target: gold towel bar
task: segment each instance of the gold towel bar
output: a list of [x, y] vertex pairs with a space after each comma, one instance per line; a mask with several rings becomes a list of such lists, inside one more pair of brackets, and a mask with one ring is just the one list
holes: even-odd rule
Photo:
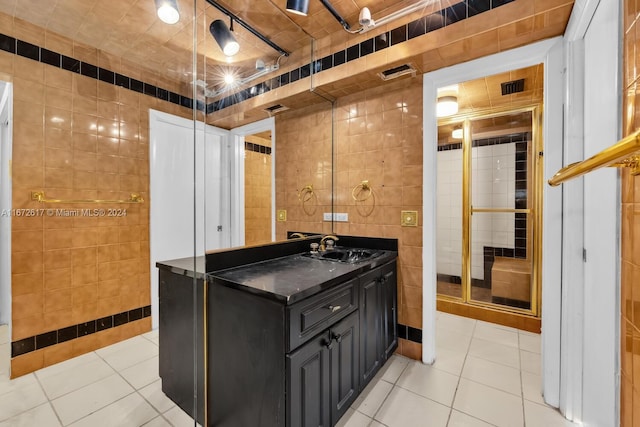
[[604, 150], [585, 160], [571, 164], [563, 168], [559, 171], [548, 181], [549, 185], [554, 186], [561, 184], [567, 180], [580, 176], [602, 167], [612, 166], [613, 167], [631, 167], [631, 175], [640, 175], [640, 130], [624, 138], [614, 145]]
[[132, 193], [130, 194], [130, 198], [126, 200], [110, 200], [88, 199], [72, 199], [68, 200], [58, 199], [47, 199], [45, 195], [44, 191], [31, 191], [31, 200], [43, 203], [68, 203], [72, 204], [79, 203], [115, 203], [119, 204], [128, 203], [143, 203], [144, 200], [140, 194]]

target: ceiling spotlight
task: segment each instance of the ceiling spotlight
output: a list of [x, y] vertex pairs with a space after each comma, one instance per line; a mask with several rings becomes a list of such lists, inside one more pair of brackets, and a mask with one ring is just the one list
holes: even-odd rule
[[463, 137], [463, 131], [462, 127], [458, 127], [454, 129], [453, 130], [451, 136], [454, 139], [462, 139]]
[[309, 3], [309, 0], [287, 0], [286, 7], [287, 11], [298, 15], [307, 16]]
[[180, 16], [177, 4], [177, 0], [155, 0], [156, 7], [157, 11], [157, 16], [164, 22], [168, 24], [176, 24], [179, 20]]
[[224, 81], [226, 85], [232, 85], [236, 80], [235, 76], [231, 73], [228, 73], [224, 75]]
[[359, 23], [362, 27], [367, 28], [371, 27], [375, 25], [375, 21], [372, 19], [370, 10], [366, 7], [363, 7], [360, 12], [359, 17]]
[[240, 47], [234, 36], [226, 25], [222, 20], [214, 20], [210, 25], [210, 31], [212, 35], [225, 55], [228, 57], [232, 56], [238, 53]]

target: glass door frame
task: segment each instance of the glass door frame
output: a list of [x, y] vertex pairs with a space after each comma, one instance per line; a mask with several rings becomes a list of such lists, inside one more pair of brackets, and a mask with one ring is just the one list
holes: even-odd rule
[[[463, 132], [462, 147], [462, 246], [461, 297], [437, 294], [438, 299], [454, 301], [460, 301], [464, 303], [503, 311], [540, 317], [541, 313], [541, 280], [542, 244], [543, 172], [542, 109], [541, 103], [519, 107], [493, 108], [489, 110], [480, 110], [470, 113], [438, 119], [437, 126], [462, 123]], [[532, 118], [532, 167], [531, 182], [533, 191], [531, 203], [527, 209], [491, 208], [473, 208], [471, 199], [472, 147], [471, 122], [475, 120], [488, 119], [512, 113], [524, 113], [530, 111]], [[471, 239], [472, 217], [473, 213], [525, 213], [530, 215], [532, 230], [532, 241], [531, 304], [530, 309], [525, 309], [471, 299], [471, 277], [472, 273], [471, 250], [472, 243]]]

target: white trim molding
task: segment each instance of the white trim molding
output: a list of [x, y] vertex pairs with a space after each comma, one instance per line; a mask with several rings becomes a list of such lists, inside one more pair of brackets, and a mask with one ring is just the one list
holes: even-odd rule
[[[437, 123], [435, 108], [438, 87], [466, 81], [543, 63], [545, 68], [543, 135], [545, 146], [544, 162], [546, 171], [562, 164], [561, 142], [562, 138], [563, 49], [564, 43], [562, 37], [557, 37], [454, 66], [438, 70], [423, 75], [423, 201], [423, 363], [433, 363], [437, 355], [435, 351], [436, 273], [435, 267], [436, 211], [436, 157]], [[545, 399], [553, 406], [558, 406], [560, 353], [560, 256], [561, 238], [558, 232], [561, 228], [561, 199], [557, 197], [545, 198], [543, 242], [543, 282], [542, 303], [550, 322], [543, 327], [542, 337], [543, 345], [543, 383]], [[551, 141], [560, 148], [550, 149]]]

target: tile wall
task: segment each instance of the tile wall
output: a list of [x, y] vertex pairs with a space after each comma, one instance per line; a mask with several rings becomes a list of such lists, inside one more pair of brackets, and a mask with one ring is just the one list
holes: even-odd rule
[[253, 245], [270, 242], [272, 238], [271, 233], [271, 191], [272, 169], [271, 140], [252, 135], [245, 137], [245, 245]]
[[[0, 48], [0, 78], [13, 83], [14, 103], [12, 180], [13, 188], [13, 208], [57, 208], [50, 215], [12, 216], [12, 377], [18, 376], [135, 335], [150, 329], [149, 203], [148, 112], [151, 108], [186, 117], [192, 117], [191, 109], [181, 107], [181, 87], [157, 74], [134, 65], [124, 58], [115, 57], [0, 13], [0, 26], [3, 36]], [[49, 198], [70, 199], [127, 199], [130, 193], [139, 193], [145, 200], [143, 204], [42, 205], [30, 200], [30, 191], [43, 190]], [[99, 216], [64, 215], [79, 208], [120, 209], [120, 216]], [[78, 69], [66, 67], [69, 61], [76, 62]], [[11, 43], [16, 43], [17, 49], [11, 52]]]
[[[621, 244], [621, 305], [620, 334], [621, 338], [620, 425], [624, 427], [634, 426], [640, 424], [640, 176], [633, 177], [626, 168], [622, 173]], [[623, 0], [624, 56], [623, 60], [624, 74], [623, 128], [626, 136], [640, 129], [640, 76], [640, 2], [629, 0]]]
[[[438, 225], [437, 245], [438, 249], [437, 266], [438, 273], [453, 276], [461, 276], [462, 226], [462, 149], [438, 151], [438, 208], [437, 217]], [[514, 208], [515, 192], [515, 143], [505, 143], [496, 145], [472, 147], [473, 171], [472, 200], [474, 206], [490, 208]], [[514, 214], [480, 214], [472, 216], [472, 279], [485, 280], [484, 247], [514, 248], [515, 234]]]
[[[334, 212], [348, 213], [349, 222], [336, 222], [334, 231], [339, 234], [399, 239], [398, 283], [399, 323], [404, 327], [399, 349], [400, 354], [417, 359], [421, 358], [421, 342], [422, 313], [422, 227], [401, 227], [401, 210], [416, 210], [420, 219], [422, 214], [422, 80], [417, 77], [400, 79], [382, 86], [338, 99], [335, 108], [335, 200]], [[329, 105], [313, 108], [304, 115], [288, 116], [276, 116], [276, 129], [278, 137], [276, 175], [277, 209], [287, 209], [287, 221], [278, 223], [278, 239], [284, 238], [286, 229], [331, 232], [331, 222], [322, 222], [322, 212], [331, 212], [331, 109]], [[298, 199], [296, 190], [309, 183], [313, 183], [317, 201], [304, 207]], [[360, 203], [353, 199], [353, 189], [367, 179], [373, 190], [373, 195]], [[368, 192], [359, 195], [357, 188], [355, 192], [360, 199]]]
[[[276, 116], [276, 133], [277, 137], [276, 154], [276, 210], [286, 210], [286, 221], [277, 221], [276, 226], [276, 240], [286, 239], [286, 232], [295, 230], [305, 232], [328, 233], [332, 231], [330, 222], [323, 222], [323, 213], [332, 211], [331, 201], [332, 191], [332, 118], [331, 103], [322, 103], [304, 109], [282, 113]], [[301, 194], [301, 190], [311, 184], [314, 193], [307, 195]]]

